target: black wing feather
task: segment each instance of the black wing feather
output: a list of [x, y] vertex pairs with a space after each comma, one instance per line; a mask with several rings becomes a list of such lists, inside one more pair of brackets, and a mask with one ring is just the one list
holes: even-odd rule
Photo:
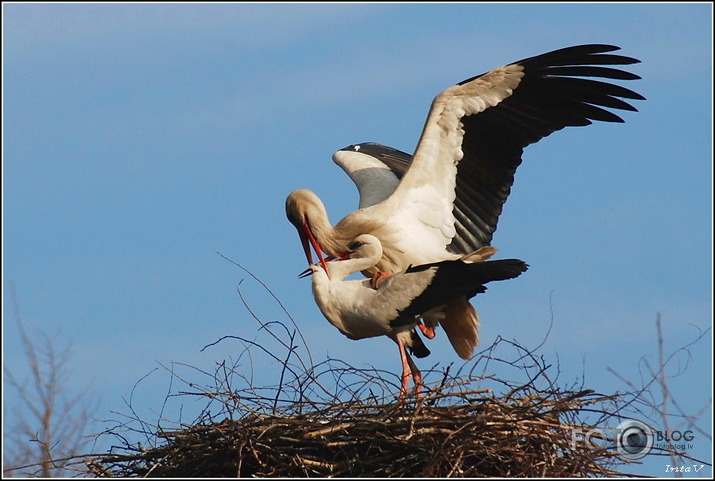
[[[510, 192], [516, 170], [522, 161], [523, 148], [567, 126], [586, 126], [595, 121], [623, 123], [622, 118], [607, 109], [638, 111], [635, 107], [622, 99], [645, 100], [640, 94], [621, 86], [595, 79], [635, 80], [641, 78], [630, 72], [606, 66], [636, 64], [639, 60], [629, 57], [606, 53], [620, 49], [610, 45], [583, 45], [561, 49], [514, 62], [524, 67], [524, 76], [510, 97], [480, 113], [462, 118], [462, 125], [465, 132], [462, 145], [464, 156], [458, 165], [454, 210], [456, 234], [448, 248], [453, 252], [465, 255], [490, 244], [505, 202]], [[369, 154], [382, 161], [401, 179], [412, 158], [409, 154], [377, 143], [357, 144], [361, 152]], [[462, 85], [485, 74], [463, 80]], [[356, 148], [352, 145], [343, 150]]]
[[[621, 99], [643, 100], [641, 95], [618, 85], [582, 77], [633, 80], [641, 78], [634, 74], [602, 65], [627, 65], [638, 63], [638, 59], [612, 54], [603, 54], [620, 48], [608, 45], [585, 45], [565, 48], [515, 62], [524, 67], [524, 76], [512, 95], [495, 106], [477, 114], [462, 118], [465, 133], [462, 148], [464, 155], [458, 166], [456, 195], [462, 202], [460, 216], [471, 220], [475, 230], [469, 229], [467, 234], [459, 234], [449, 247], [453, 252], [466, 254], [490, 243], [504, 204], [510, 192], [516, 170], [522, 160], [521, 156], [525, 147], [567, 126], [586, 126], [594, 121], [623, 122], [622, 118], [606, 109], [637, 111], [637, 109]], [[469, 197], [476, 192], [480, 193], [479, 198]]]

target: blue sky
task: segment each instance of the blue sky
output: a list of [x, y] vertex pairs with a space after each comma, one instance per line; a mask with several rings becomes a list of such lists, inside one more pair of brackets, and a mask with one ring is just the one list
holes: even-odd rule
[[[627, 84], [648, 99], [637, 103], [638, 113], [624, 112], [625, 123], [562, 130], [527, 149], [493, 241], [501, 256], [525, 259], [531, 269], [517, 280], [495, 284], [474, 302], [482, 318], [481, 339], [488, 346], [498, 335], [534, 347], [546, 334], [553, 311], [553, 326], [542, 352], [559, 360], [563, 383], [585, 376], [585, 386], [604, 393], [628, 388], [608, 370], [609, 366], [637, 383], [641, 357], [657, 355], [656, 315], [661, 314], [667, 350], [676, 351], [712, 323], [712, 7], [706, 3], [636, 4], [3, 4], [3, 352], [4, 364], [22, 375], [25, 369], [9, 290], [14, 286], [22, 318], [29, 333], [45, 333], [73, 344], [73, 384], [90, 386], [100, 400], [100, 414], [120, 410], [136, 381], [157, 367], [175, 362], [208, 369], [238, 349], [228, 341], [201, 352], [203, 347], [226, 335], [256, 336], [257, 325], [236, 295], [238, 282], [251, 307], [265, 320], [286, 318], [264, 290], [218, 252], [248, 268], [273, 290], [306, 335], [314, 358], [339, 357], [356, 366], [371, 365], [399, 374], [398, 351], [388, 339], [349, 341], [326, 322], [312, 300], [309, 281], [296, 276], [306, 265], [296, 232], [284, 216], [284, 199], [293, 188], [311, 188], [324, 200], [333, 223], [357, 207], [357, 190], [331, 159], [332, 152], [350, 144], [372, 140], [412, 152], [433, 96], [452, 84], [521, 58], [580, 43], [610, 43], [643, 62], [629, 68], [644, 79]], [[669, 381], [673, 395], [688, 413], [706, 409], [698, 424], [711, 434], [712, 335], [693, 346], [687, 371]], [[147, 410], [159, 408], [170, 380], [161, 369], [141, 384], [134, 399]], [[460, 362], [442, 334], [429, 345], [433, 354], [418, 364], [424, 368]], [[712, 442], [701, 435], [692, 454], [711, 461]], [[637, 468], [648, 474], [664, 475], [662, 457]]]

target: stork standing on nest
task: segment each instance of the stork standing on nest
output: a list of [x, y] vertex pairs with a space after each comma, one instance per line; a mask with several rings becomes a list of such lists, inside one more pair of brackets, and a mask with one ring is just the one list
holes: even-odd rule
[[305, 273], [312, 273], [312, 288], [317, 305], [329, 322], [349, 338], [355, 340], [385, 335], [397, 342], [402, 362], [400, 399], [405, 397], [410, 377], [414, 381], [419, 399], [421, 392], [421, 373], [405, 348], [409, 348], [418, 358], [430, 354], [413, 328], [418, 318], [458, 297], [470, 298], [486, 291], [485, 283], [517, 277], [529, 267], [522, 261], [515, 259], [488, 261], [489, 257], [497, 250], [492, 247], [484, 247], [473, 253], [454, 260], [450, 260], [410, 267], [383, 280], [375, 289], [369, 279], [344, 281], [345, 277], [355, 272], [367, 270], [379, 262], [383, 255], [382, 245], [376, 237], [364, 233], [348, 245], [348, 253], [343, 255], [341, 259], [327, 264], [327, 271], [319, 264], [311, 265]]
[[[606, 109], [637, 110], [623, 99], [644, 99], [641, 95], [618, 85], [594, 79], [635, 80], [639, 76], [611, 66], [639, 63], [636, 59], [610, 53], [620, 48], [608, 45], [581, 45], [558, 50], [522, 60], [466, 80], [443, 91], [433, 101], [422, 133], [413, 156], [376, 144], [354, 145], [336, 152], [332, 158], [354, 181], [360, 193], [359, 210], [352, 212], [333, 227], [329, 221], [325, 206], [313, 192], [303, 189], [293, 191], [286, 200], [287, 217], [298, 231], [309, 264], [313, 263], [311, 245], [323, 267], [328, 270], [321, 251], [336, 258], [348, 251], [348, 246], [358, 235], [368, 233], [380, 239], [383, 252], [380, 261], [363, 269], [365, 276], [376, 276], [374, 286], [386, 275], [397, 273], [409, 266], [456, 259], [490, 243], [525, 147], [564, 127], [589, 125], [592, 121], [623, 122], [621, 118]], [[428, 337], [434, 337], [433, 325], [439, 320], [456, 351], [463, 359], [469, 359], [478, 343], [478, 318], [475, 310], [463, 296], [448, 302], [441, 313], [430, 319], [430, 328], [421, 327]]]

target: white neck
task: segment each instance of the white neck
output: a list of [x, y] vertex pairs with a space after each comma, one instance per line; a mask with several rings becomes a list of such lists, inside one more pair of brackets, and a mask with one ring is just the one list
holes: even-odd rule
[[367, 269], [375, 265], [379, 261], [379, 257], [375, 258], [374, 257], [366, 258], [359, 257], [339, 261], [335, 261], [328, 263], [328, 268], [331, 280], [341, 280], [350, 275], [351, 274]]
[[[340, 281], [351, 274], [369, 269], [377, 264], [381, 258], [383, 253], [382, 246], [376, 238], [370, 235], [362, 235], [355, 239], [361, 241], [360, 247], [355, 251], [351, 253], [349, 259], [333, 261], [327, 264], [330, 280], [335, 280]], [[322, 268], [318, 268], [313, 276], [319, 275], [326, 278], [329, 277]]]

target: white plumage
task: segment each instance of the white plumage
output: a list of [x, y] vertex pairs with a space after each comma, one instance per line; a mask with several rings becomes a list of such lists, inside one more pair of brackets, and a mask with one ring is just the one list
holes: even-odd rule
[[367, 269], [376, 263], [382, 256], [382, 247], [380, 241], [372, 235], [365, 234], [357, 237], [349, 246], [350, 251], [344, 260], [338, 260], [327, 264], [327, 273], [320, 264], [309, 266], [312, 277], [312, 289], [318, 307], [329, 322], [350, 339], [355, 340], [386, 335], [398, 344], [403, 366], [401, 396], [405, 395], [410, 376], [419, 388], [420, 372], [404, 348], [410, 348], [419, 358], [429, 354], [414, 329], [419, 316], [429, 316], [430, 311], [440, 311], [443, 305], [458, 297], [471, 297], [486, 290], [485, 283], [493, 281], [514, 278], [526, 270], [528, 266], [522, 261], [513, 259], [496, 261], [486, 260], [497, 251], [491, 247], [485, 247], [458, 260], [447, 261], [411, 267], [391, 276], [374, 289], [369, 279], [344, 281], [349, 274]]
[[[518, 61], [464, 81], [445, 90], [435, 97], [413, 156], [378, 144], [368, 143], [350, 146], [335, 153], [333, 159], [354, 181], [360, 193], [360, 208], [346, 216], [334, 226], [329, 221], [325, 206], [313, 192], [303, 189], [292, 192], [286, 200], [286, 214], [298, 231], [308, 262], [312, 264], [311, 246], [325, 269], [322, 251], [335, 258], [347, 252], [349, 243], [362, 234], [371, 234], [380, 240], [383, 252], [378, 262], [361, 271], [368, 276], [380, 273], [395, 274], [410, 266], [454, 259], [490, 244], [502, 207], [508, 196], [525, 147], [567, 126], [583, 126], [595, 121], [622, 122], [621, 118], [607, 109], [637, 110], [623, 99], [644, 99], [639, 94], [615, 84], [594, 79], [635, 80], [639, 76], [613, 67], [637, 63], [636, 59], [609, 53], [619, 48], [607, 45], [582, 45], [558, 50]], [[441, 323], [458, 354], [468, 360], [478, 341], [478, 317], [473, 307], [462, 297], [446, 304]]]

